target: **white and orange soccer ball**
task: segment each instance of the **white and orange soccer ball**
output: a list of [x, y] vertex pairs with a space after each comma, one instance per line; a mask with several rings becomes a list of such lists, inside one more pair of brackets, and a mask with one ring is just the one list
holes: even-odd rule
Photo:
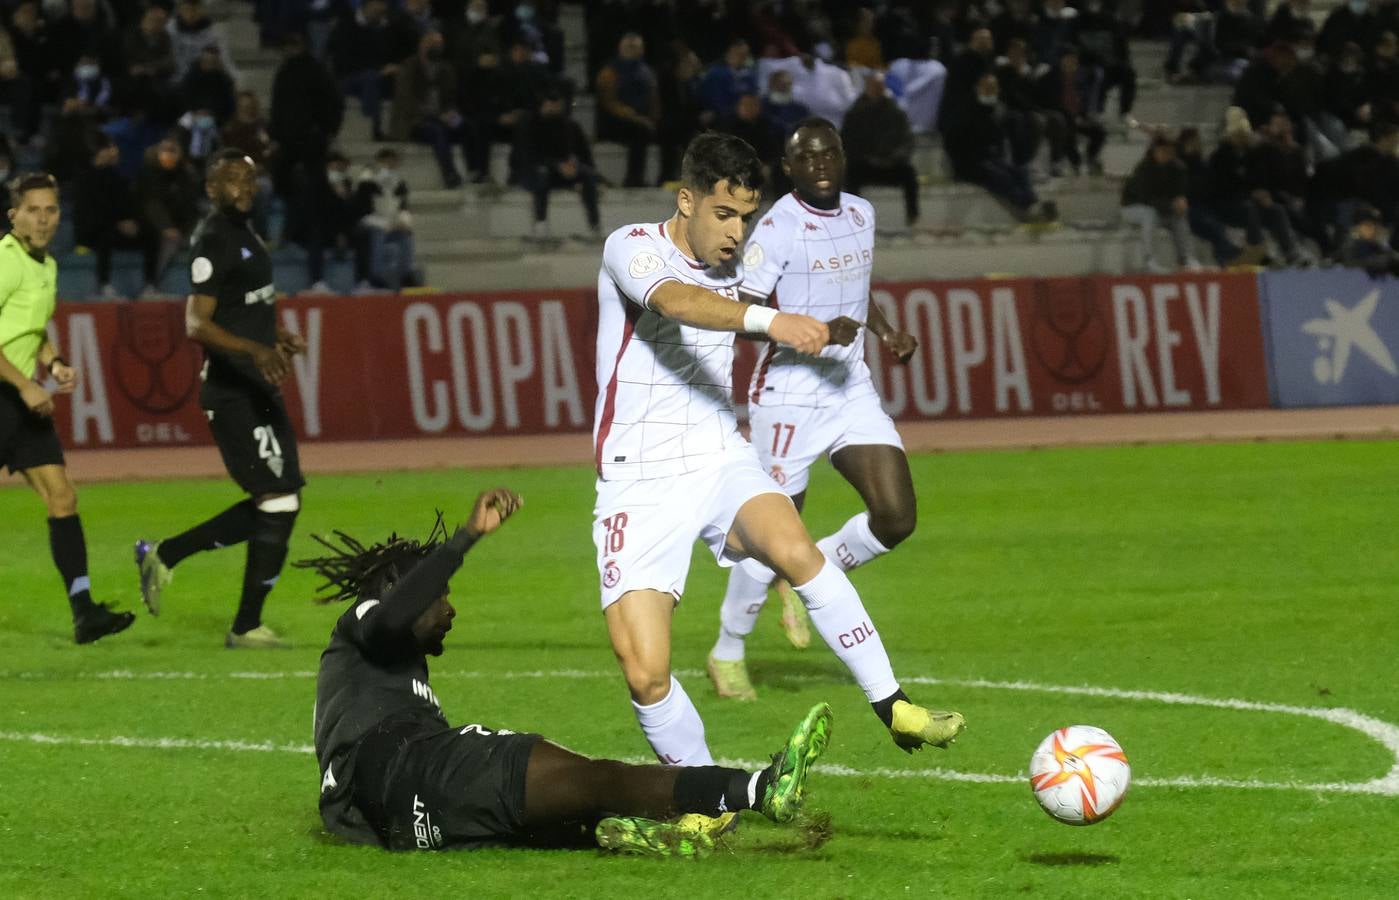
[[1117, 741], [1103, 729], [1091, 726], [1075, 725], [1054, 731], [1039, 744], [1030, 761], [1030, 779], [1035, 798], [1043, 809], [1056, 820], [1071, 825], [1091, 825], [1107, 817], [1119, 806], [1130, 784], [1131, 772], [1126, 756]]

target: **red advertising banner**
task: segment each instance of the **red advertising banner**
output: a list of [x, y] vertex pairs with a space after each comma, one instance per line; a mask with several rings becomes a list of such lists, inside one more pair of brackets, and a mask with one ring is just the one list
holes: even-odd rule
[[[871, 339], [869, 359], [888, 411], [901, 420], [1264, 407], [1268, 400], [1256, 278], [1246, 275], [1184, 275], [1146, 278], [1078, 278], [885, 284], [876, 287], [875, 298], [890, 320], [916, 335], [920, 349], [907, 366], [896, 365]], [[588, 431], [593, 415], [595, 304], [590, 289], [412, 297], [298, 298], [278, 301], [282, 324], [305, 337], [308, 347], [284, 385], [289, 411], [305, 441]], [[58, 348], [83, 374], [78, 391], [58, 403], [60, 433], [69, 448], [209, 443], [198, 401], [200, 352], [184, 335], [183, 304], [175, 302], [61, 304], [51, 329]], [[741, 342], [734, 384], [741, 399], [756, 357], [756, 345]]]

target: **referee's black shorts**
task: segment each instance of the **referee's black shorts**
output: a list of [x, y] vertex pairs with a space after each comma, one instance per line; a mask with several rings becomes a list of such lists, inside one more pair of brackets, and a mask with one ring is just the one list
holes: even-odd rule
[[490, 730], [478, 724], [416, 734], [387, 726], [370, 733], [358, 746], [354, 766], [354, 802], [379, 837], [381, 843], [390, 850], [468, 849], [509, 844], [523, 838], [526, 774], [530, 754], [541, 737], [537, 734]]
[[242, 388], [206, 383], [201, 391], [200, 402], [228, 473], [241, 488], [252, 496], [294, 494], [306, 484], [299, 466], [299, 454], [294, 430], [280, 393], [271, 393], [252, 387]]
[[41, 416], [28, 409], [16, 387], [8, 383], [0, 383], [0, 466], [6, 467], [13, 473], [45, 465], [64, 465], [64, 457], [58, 434], [52, 417]]

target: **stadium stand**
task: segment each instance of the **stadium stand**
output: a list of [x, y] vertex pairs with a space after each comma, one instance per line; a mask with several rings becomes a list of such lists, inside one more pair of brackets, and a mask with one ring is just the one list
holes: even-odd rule
[[[13, 2], [0, 48], [0, 109], [20, 170], [51, 163], [66, 92], [88, 90], [99, 125], [121, 148], [120, 170], [135, 178], [144, 151], [173, 129], [197, 158], [232, 123], [224, 89], [216, 112], [180, 66], [224, 71], [258, 100], [276, 138], [275, 80], [287, 57], [280, 46], [288, 30], [307, 35], [307, 51], [290, 83], [321, 82], [352, 93], [339, 110], [314, 109], [323, 136], [298, 136], [301, 167], [271, 180], [281, 198], [266, 209], [279, 287], [351, 293], [356, 287], [354, 233], [332, 235], [300, 207], [328, 199], [313, 175], [331, 150], [344, 154], [354, 172], [372, 164], [393, 116], [395, 63], [352, 85], [330, 67], [347, 52], [336, 33], [365, 27], [365, 10], [384, 9], [384, 32], [413, 59], [424, 27], [443, 31], [446, 60], [461, 69], [459, 110], [438, 112], [464, 145], [461, 157], [480, 179], [448, 190], [431, 145], [394, 142], [411, 200], [417, 264], [438, 290], [585, 285], [595, 278], [598, 248], [583, 203], [553, 202], [548, 239], [540, 239], [530, 192], [509, 183], [513, 134], [547, 84], [565, 85], [572, 118], [585, 132], [601, 184], [601, 229], [654, 218], [670, 203], [666, 187], [621, 187], [639, 180], [625, 144], [597, 139], [596, 73], [615, 58], [622, 33], [640, 30], [662, 98], [675, 96], [673, 39], [687, 40], [708, 71], [732, 49], [732, 37], [748, 37], [757, 92], [767, 94], [777, 70], [797, 74], [796, 100], [835, 116], [859, 95], [866, 71], [783, 55], [811, 50], [888, 64], [890, 85], [916, 131], [910, 161], [919, 178], [917, 226], [906, 229], [904, 196], [896, 185], [867, 188], [881, 220], [881, 273], [896, 278], [1022, 273], [1118, 272], [1176, 259], [1164, 229], [1157, 229], [1155, 253], [1144, 253], [1120, 213], [1125, 180], [1142, 163], [1155, 130], [1196, 129], [1210, 155], [1218, 141], [1231, 100], [1249, 108], [1257, 143], [1273, 140], [1265, 126], [1277, 104], [1285, 108], [1307, 165], [1319, 172], [1299, 199], [1296, 226], [1319, 257], [1335, 250], [1326, 239], [1347, 234], [1353, 198], [1333, 159], [1338, 153], [1362, 154], [1387, 179], [1393, 157], [1379, 160], [1362, 133], [1392, 117], [1393, 2], [1359, 14], [1331, 0], [1246, 7], [1182, 0], [1114, 11], [1097, 0], [950, 4], [882, 3], [872, 31], [859, 5], [822, 2], [728, 4], [727, 18], [707, 22], [709, 6], [677, 0], [674, 16], [656, 15], [656, 4], [448, 2], [182, 0], [160, 14], [129, 1]], [[1024, 164], [1038, 198], [1058, 215], [1028, 217], [974, 184], [956, 181], [934, 120], [974, 98], [962, 92], [986, 72], [1000, 73], [1015, 162]], [[1214, 232], [1191, 215], [1195, 257], [1207, 264], [1307, 257], [1259, 245], [1247, 221], [1223, 217]], [[1096, 166], [1049, 165], [1054, 115], [1089, 117], [1107, 136]], [[99, 295], [95, 255], [75, 242], [71, 214], [60, 238], [62, 294], [71, 298]], [[1332, 111], [1306, 90], [1358, 59], [1367, 69], [1359, 107]], [[1055, 53], [1075, 47], [1090, 78], [1078, 80], [1073, 96], [1044, 96]], [[109, 293], [136, 296], [145, 288], [140, 250], [117, 248]], [[1014, 73], [1005, 46], [1019, 36], [1033, 50], [1022, 74], [1042, 93], [1022, 96], [1029, 113], [1008, 108]], [[93, 54], [112, 82], [105, 98], [99, 86], [81, 87], [83, 49], [113, 45], [123, 51]], [[66, 51], [42, 71], [5, 61], [37, 59], [43, 31]], [[148, 294], [181, 295], [187, 286], [177, 265]], [[967, 49], [978, 27], [990, 28], [996, 49], [979, 57]], [[379, 92], [380, 128], [361, 112], [368, 80]], [[660, 183], [660, 150], [649, 146], [640, 182]], [[1248, 60], [1238, 59], [1239, 35], [1266, 21]], [[48, 141], [22, 139], [36, 108]], [[1252, 247], [1249, 257], [1215, 258], [1230, 246]], [[1389, 199], [1366, 197], [1392, 225]], [[676, 131], [661, 109], [660, 132]], [[1260, 182], [1249, 190], [1287, 194]], [[91, 154], [72, 153], [79, 169]], [[702, 116], [701, 127], [725, 124]]]

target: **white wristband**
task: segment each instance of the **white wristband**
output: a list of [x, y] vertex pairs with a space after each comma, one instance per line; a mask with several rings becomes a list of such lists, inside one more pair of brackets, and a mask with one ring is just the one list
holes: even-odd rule
[[745, 310], [743, 322], [743, 331], [747, 333], [755, 333], [766, 334], [779, 311], [771, 307], [749, 304]]

